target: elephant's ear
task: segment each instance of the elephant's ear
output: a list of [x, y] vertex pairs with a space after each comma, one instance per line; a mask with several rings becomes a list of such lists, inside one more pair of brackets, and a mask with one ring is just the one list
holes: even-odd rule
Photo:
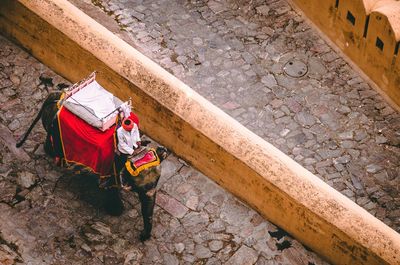
[[166, 159], [169, 154], [169, 153], [168, 149], [163, 146], [159, 146], [159, 148], [158, 146], [156, 152], [159, 157], [161, 162], [165, 159]]
[[165, 160], [166, 159], [168, 155], [168, 151], [166, 149], [162, 154], [162, 160]]
[[146, 146], [150, 144], [152, 142], [148, 140], [143, 140], [142, 142], [141, 140], [141, 145], [144, 146]]

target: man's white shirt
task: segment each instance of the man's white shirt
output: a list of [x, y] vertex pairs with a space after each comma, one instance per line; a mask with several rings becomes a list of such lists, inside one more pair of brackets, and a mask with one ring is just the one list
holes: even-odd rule
[[138, 128], [136, 123], [134, 123], [134, 127], [133, 128], [130, 132], [125, 130], [122, 126], [117, 130], [118, 144], [118, 150], [122, 153], [130, 155], [134, 152], [134, 149], [138, 147], [137, 142], [141, 141], [140, 140], [140, 136]]

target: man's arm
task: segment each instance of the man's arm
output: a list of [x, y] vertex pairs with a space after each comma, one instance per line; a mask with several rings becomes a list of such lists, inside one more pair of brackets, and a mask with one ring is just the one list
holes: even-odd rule
[[138, 144], [137, 143], [141, 141], [140, 136], [139, 130], [137, 125], [138, 124], [134, 123], [134, 129], [133, 127], [131, 135], [134, 147], [137, 148], [138, 146]]

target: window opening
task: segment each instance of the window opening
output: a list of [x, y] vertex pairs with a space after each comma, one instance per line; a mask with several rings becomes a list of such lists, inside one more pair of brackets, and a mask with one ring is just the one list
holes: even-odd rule
[[384, 44], [382, 40], [378, 37], [376, 39], [376, 47], [378, 47], [382, 52], [383, 50]]
[[368, 15], [366, 18], [366, 20], [364, 30], [363, 37], [366, 38], [368, 30], [370, 16]]
[[335, 7], [336, 8], [338, 8], [339, 2], [339, 0], [336, 0]]
[[355, 18], [353, 14], [349, 11], [347, 13], [347, 20], [353, 25], [355, 25]]

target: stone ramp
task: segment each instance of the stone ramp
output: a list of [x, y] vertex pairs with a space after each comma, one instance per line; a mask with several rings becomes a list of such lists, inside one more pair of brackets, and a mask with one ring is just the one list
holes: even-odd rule
[[96, 6], [88, 4], [80, 0], [71, 1], [95, 19], [173, 74], [252, 131], [274, 145], [297, 162], [398, 232], [400, 231], [400, 116], [339, 54], [334, 51], [300, 15], [293, 10], [287, 1], [192, 1], [128, 1], [112, 0], [95, 2]]
[[[7, 144], [0, 145], [0, 261], [6, 264], [274, 264], [328, 264], [306, 249], [298, 242], [245, 205], [173, 154], [162, 165], [162, 175], [159, 183], [152, 239], [143, 244], [137, 240], [142, 224], [138, 198], [130, 193], [124, 193], [125, 213], [120, 217], [106, 216], [101, 206], [101, 195], [97, 189], [95, 177], [86, 172], [74, 174], [73, 170], [57, 168], [44, 154], [42, 144], [46, 134], [39, 123], [23, 146], [24, 155], [10, 151]], [[15, 139], [26, 130], [48, 92], [65, 86], [68, 82], [37, 61], [24, 51], [0, 36], [0, 66], [2, 70], [0, 78], [0, 112], [1, 124], [9, 133], [6, 139]]]

